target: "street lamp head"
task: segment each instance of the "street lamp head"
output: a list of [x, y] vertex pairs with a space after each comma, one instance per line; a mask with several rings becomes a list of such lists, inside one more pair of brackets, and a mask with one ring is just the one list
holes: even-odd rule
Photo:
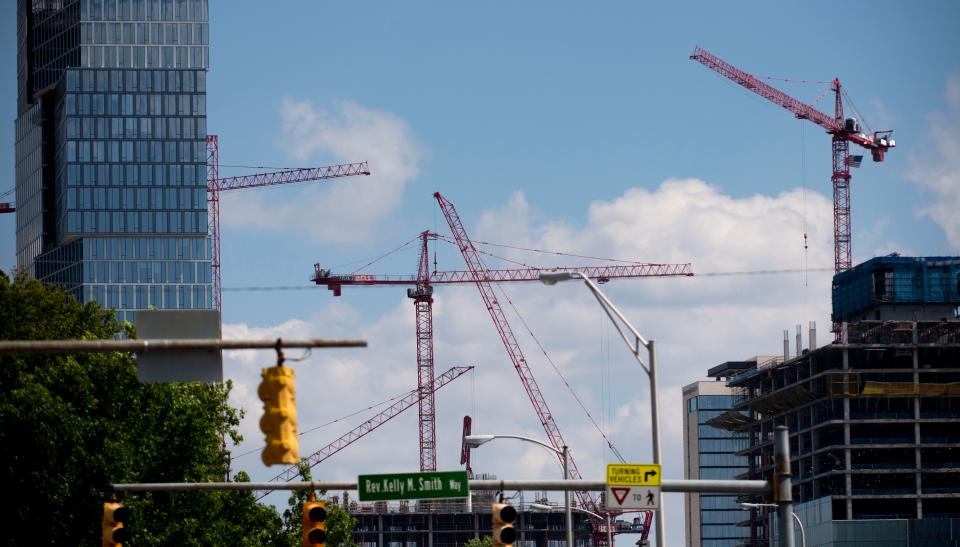
[[497, 436], [494, 435], [469, 435], [464, 438], [464, 444], [469, 447], [474, 448], [492, 440]]
[[739, 503], [741, 509], [746, 510], [765, 507], [770, 507], [775, 508], [780, 506], [774, 503], [761, 503], [743, 502]]
[[554, 285], [559, 282], [573, 279], [579, 272], [559, 271], [552, 271], [548, 272], [541, 272], [539, 275], [539, 280], [546, 285]]
[[555, 509], [554, 506], [544, 504], [536, 503], [532, 503], [528, 506], [532, 509], [538, 511], [551, 511]]

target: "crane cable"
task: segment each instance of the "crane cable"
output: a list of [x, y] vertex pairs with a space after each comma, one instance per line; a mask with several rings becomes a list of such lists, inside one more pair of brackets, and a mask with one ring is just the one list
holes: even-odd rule
[[554, 362], [550, 357], [542, 344], [533, 332], [510, 298], [506, 291], [501, 287], [499, 283], [490, 283], [495, 286], [513, 310], [515, 315], [519, 319], [529, 335], [535, 342], [544, 356], [588, 418], [596, 430], [607, 443], [609, 448], [619, 455], [616, 448], [590, 413], [565, 377]]
[[555, 251], [531, 248], [486, 242], [482, 241], [473, 241], [473, 243], [524, 251], [561, 256], [566, 256], [576, 258], [614, 262], [628, 264], [640, 264], [642, 263], [634, 260], [625, 260], [621, 259], [600, 257]]

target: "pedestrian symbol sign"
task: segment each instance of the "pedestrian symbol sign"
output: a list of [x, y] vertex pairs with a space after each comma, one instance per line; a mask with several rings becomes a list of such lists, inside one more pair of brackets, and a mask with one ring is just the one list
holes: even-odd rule
[[606, 480], [606, 505], [608, 509], [639, 509], [654, 510], [659, 509], [662, 470], [660, 464], [608, 464]]
[[656, 486], [613, 486], [607, 485], [606, 504], [607, 509], [640, 510], [655, 510], [659, 509], [660, 492], [660, 487]]

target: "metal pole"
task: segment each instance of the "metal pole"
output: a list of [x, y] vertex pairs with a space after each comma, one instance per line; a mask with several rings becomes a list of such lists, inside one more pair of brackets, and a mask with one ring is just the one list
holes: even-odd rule
[[[234, 490], [358, 490], [357, 480], [349, 481], [273, 482], [235, 482], [133, 483], [115, 483], [110, 486], [117, 492], [148, 491]], [[767, 497], [772, 495], [773, 489], [771, 482], [759, 480], [664, 480], [661, 484], [661, 491], [675, 493], [736, 494], [741, 493]], [[525, 491], [605, 491], [607, 486], [605, 480], [582, 479], [556, 480], [486, 480], [470, 479], [469, 490], [486, 491], [520, 490]]]
[[[600, 289], [590, 277], [580, 272], [570, 272], [571, 277], [581, 278], [597, 299], [641, 366], [649, 376], [651, 395], [651, 426], [653, 459], [655, 464], [661, 464], [660, 436], [659, 427], [659, 402], [657, 385], [655, 344], [653, 340], [647, 341]], [[661, 491], [658, 502], [658, 509], [655, 513], [656, 541], [657, 547], [665, 547], [665, 509]], [[646, 367], [640, 358], [640, 345], [646, 346], [648, 353], [648, 363]], [[632, 345], [614, 316], [619, 319], [635, 338]]]
[[792, 516], [793, 509], [790, 452], [789, 441], [789, 429], [785, 426], [776, 426], [774, 434], [774, 501], [777, 505], [779, 536], [780, 534], [780, 546], [785, 547], [795, 547]]
[[[661, 464], [660, 430], [658, 385], [657, 376], [655, 342], [650, 339], [646, 345], [649, 356], [649, 381], [650, 387], [652, 432], [653, 444], [653, 459], [655, 464]], [[656, 525], [656, 547], [664, 547], [666, 543], [665, 538], [665, 523], [662, 489], [658, 494], [658, 509], [654, 513]]]
[[152, 340], [66, 340], [0, 341], [0, 354], [49, 354], [127, 352], [141, 353], [164, 351], [207, 350], [211, 351], [245, 349], [321, 348], [350, 347], [367, 347], [367, 342], [363, 340], [327, 340], [317, 339], [299, 340], [293, 339], [251, 340], [193, 339], [156, 339]]
[[[574, 547], [572, 514], [571, 505], [570, 491], [566, 490], [564, 493], [565, 502], [566, 536], [568, 547]], [[562, 448], [563, 464], [563, 477], [565, 481], [569, 480], [569, 455], [568, 446], [564, 445]]]
[[608, 547], [613, 547], [613, 543], [611, 525], [610, 515], [608, 512], [606, 515], [607, 533]]

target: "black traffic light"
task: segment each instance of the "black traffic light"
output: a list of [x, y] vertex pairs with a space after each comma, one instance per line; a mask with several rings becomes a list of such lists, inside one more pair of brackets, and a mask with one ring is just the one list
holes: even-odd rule
[[111, 501], [104, 503], [103, 512], [102, 537], [102, 543], [103, 547], [121, 547], [122, 543], [128, 541], [130, 537], [129, 531], [125, 529], [123, 523], [129, 520], [129, 512], [127, 508], [120, 503]]
[[326, 537], [326, 503], [322, 501], [305, 501], [303, 507], [302, 545], [306, 547], [321, 545], [325, 545]]
[[492, 503], [492, 543], [496, 546], [509, 546], [513, 544], [517, 536], [513, 524], [517, 518], [517, 511], [512, 505], [501, 503]]
[[264, 402], [264, 413], [259, 425], [266, 436], [266, 445], [262, 453], [262, 459], [265, 465], [284, 464], [297, 464], [299, 460], [294, 370], [289, 367], [278, 366], [262, 369], [262, 381], [258, 389], [259, 398]]

